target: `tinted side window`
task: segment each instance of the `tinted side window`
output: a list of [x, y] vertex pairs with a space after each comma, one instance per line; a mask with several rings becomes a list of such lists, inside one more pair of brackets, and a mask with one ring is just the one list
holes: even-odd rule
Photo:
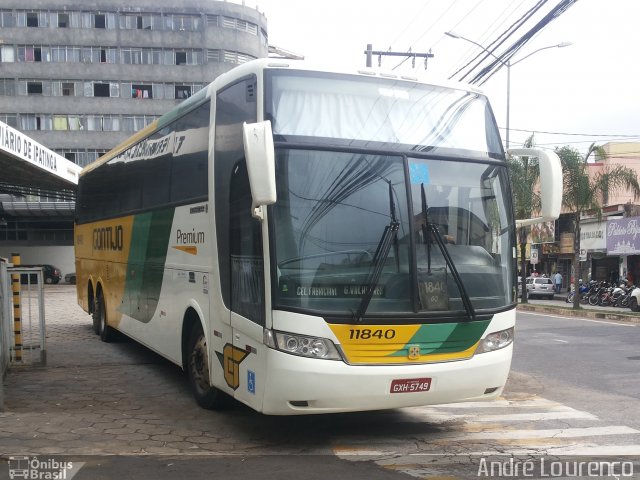
[[79, 223], [183, 204], [206, 200], [208, 195], [208, 142], [210, 102], [206, 102], [150, 136], [133, 145], [125, 151], [82, 177], [79, 187], [77, 205]]
[[208, 150], [210, 103], [209, 101], [176, 121], [174, 127], [174, 143], [172, 165], [172, 177], [170, 195], [172, 202], [181, 203], [189, 200], [204, 199], [208, 194]]
[[[255, 75], [231, 85], [218, 92], [216, 98], [214, 171], [215, 187], [215, 212], [222, 297], [227, 306], [231, 306], [231, 261], [231, 252], [229, 247], [230, 217], [230, 187], [236, 168], [244, 163], [244, 151], [242, 135], [242, 122], [252, 123], [257, 121], [256, 80]], [[248, 208], [247, 215], [251, 215]]]
[[261, 225], [259, 221], [251, 216], [252, 197], [245, 163], [240, 163], [235, 170], [231, 179], [230, 198], [230, 220], [229, 239], [231, 263], [231, 310], [259, 324], [264, 326], [264, 271], [262, 249]]

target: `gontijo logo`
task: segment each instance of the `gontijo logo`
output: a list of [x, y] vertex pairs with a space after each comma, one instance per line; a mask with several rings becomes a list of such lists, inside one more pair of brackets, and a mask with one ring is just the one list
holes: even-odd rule
[[122, 251], [124, 246], [124, 229], [122, 225], [117, 225], [114, 227], [109, 226], [107, 227], [94, 228], [92, 236], [93, 238], [93, 249], [98, 251], [103, 250]]

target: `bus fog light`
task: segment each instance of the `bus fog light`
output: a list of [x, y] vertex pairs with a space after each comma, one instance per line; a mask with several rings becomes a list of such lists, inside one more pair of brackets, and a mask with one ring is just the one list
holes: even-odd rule
[[509, 346], [514, 341], [514, 329], [512, 326], [511, 328], [489, 334], [482, 340], [476, 351], [476, 354], [498, 350]]
[[280, 332], [273, 332], [272, 337], [275, 341], [268, 342], [268, 345], [278, 350], [295, 355], [312, 358], [336, 360], [341, 360], [341, 357], [336, 347], [331, 340], [323, 338], [300, 335]]

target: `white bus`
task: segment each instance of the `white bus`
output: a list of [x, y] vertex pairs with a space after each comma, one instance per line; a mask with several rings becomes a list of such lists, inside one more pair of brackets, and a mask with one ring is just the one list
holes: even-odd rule
[[[366, 71], [341, 72], [313, 69], [304, 63], [262, 58], [228, 72], [83, 171], [79, 182], [75, 233], [78, 303], [93, 316], [94, 330], [107, 342], [119, 331], [181, 366], [188, 374], [198, 405], [216, 409], [230, 396], [265, 414], [303, 414], [371, 410], [496, 398], [502, 391], [510, 368], [516, 304], [515, 224], [505, 154], [487, 97], [471, 87], [425, 83], [413, 78]], [[548, 188], [542, 215], [548, 220], [559, 214], [557, 157], [541, 155], [542, 184]]]

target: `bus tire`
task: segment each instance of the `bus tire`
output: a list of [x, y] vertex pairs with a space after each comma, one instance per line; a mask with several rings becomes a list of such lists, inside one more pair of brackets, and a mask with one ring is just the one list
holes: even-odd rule
[[108, 325], [107, 320], [106, 309], [106, 305], [102, 291], [99, 291], [95, 301], [96, 302], [95, 307], [94, 315], [98, 315], [98, 333], [102, 341], [106, 343], [109, 343], [113, 341], [115, 337], [115, 332], [113, 328]]
[[92, 321], [94, 333], [97, 335], [100, 335], [100, 321], [98, 309], [96, 307], [96, 301], [95, 299], [91, 300], [92, 304]]
[[218, 389], [210, 385], [208, 350], [205, 336], [202, 328], [200, 322], [196, 322], [191, 331], [188, 345], [186, 370], [191, 388], [195, 399], [200, 407], [213, 410], [222, 408], [225, 403], [225, 394]]

